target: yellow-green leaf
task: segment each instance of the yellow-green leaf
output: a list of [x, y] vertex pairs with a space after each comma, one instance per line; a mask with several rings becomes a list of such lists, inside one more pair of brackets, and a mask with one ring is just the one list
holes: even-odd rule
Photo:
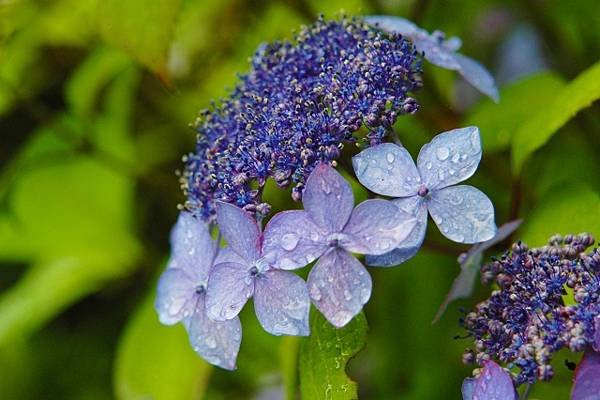
[[323, 400], [352, 400], [358, 398], [357, 389], [357, 384], [348, 377], [345, 370], [348, 361], [364, 347], [366, 342], [367, 323], [363, 312], [358, 315], [347, 325], [340, 329], [334, 328], [318, 311], [313, 310], [311, 314], [311, 335], [303, 339], [300, 349], [300, 391], [303, 399]]
[[555, 94], [552, 101], [547, 107], [535, 110], [531, 118], [526, 121], [517, 131], [512, 141], [512, 165], [514, 173], [519, 173], [528, 157], [536, 150], [545, 144], [553, 134], [582, 109], [589, 106], [600, 97], [600, 62], [598, 62], [577, 77], [564, 88]]

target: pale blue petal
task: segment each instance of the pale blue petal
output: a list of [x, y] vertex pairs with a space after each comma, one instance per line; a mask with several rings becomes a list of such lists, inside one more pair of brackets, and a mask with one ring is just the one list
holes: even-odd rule
[[390, 201], [378, 199], [371, 199], [360, 203], [353, 211], [349, 221], [344, 230], [340, 245], [347, 250], [354, 253], [380, 255], [389, 252], [400, 244], [411, 232], [417, 223], [417, 219], [413, 215], [402, 210]]
[[413, 43], [418, 51], [423, 53], [426, 60], [435, 65], [448, 70], [457, 70], [461, 67], [455, 57], [457, 53], [434, 40], [429, 36], [422, 36], [422, 35], [413, 39]]
[[236, 317], [249, 298], [254, 294], [254, 279], [250, 274], [248, 266], [235, 263], [221, 263], [214, 266], [209, 279], [208, 287], [206, 297], [206, 308], [208, 316], [214, 320], [221, 321], [228, 320]]
[[455, 53], [455, 59], [459, 66], [458, 71], [463, 78], [482, 93], [490, 97], [497, 103], [499, 102], [499, 93], [494, 79], [490, 73], [488, 72], [486, 68], [476, 61], [459, 53]]
[[157, 294], [155, 301], [155, 309], [157, 312], [161, 323], [167, 325], [172, 325], [191, 315], [194, 308], [195, 295], [195, 282], [184, 270], [177, 268], [168, 268], [161, 276], [158, 283]]
[[229, 203], [217, 202], [217, 220], [220, 231], [229, 246], [234, 251], [248, 262], [252, 262], [258, 259], [260, 255], [260, 229], [255, 219], [242, 209]]
[[476, 378], [467, 378], [463, 380], [463, 381], [461, 389], [462, 393], [462, 399], [465, 400], [473, 400], [473, 395], [475, 387], [476, 382]]
[[375, 193], [387, 196], [398, 197], [404, 197], [411, 196], [416, 194], [421, 183], [421, 179], [419, 173], [411, 156], [405, 148], [391, 143], [385, 143], [368, 148], [353, 157], [353, 165], [356, 176], [362, 185]]
[[600, 365], [588, 368], [578, 374], [574, 382], [571, 395], [571, 400], [600, 400]]
[[205, 360], [211, 364], [225, 369], [232, 370], [236, 369], [236, 361], [240, 346], [242, 334], [240, 321], [238, 317], [225, 321], [213, 321], [205, 314], [205, 308], [204, 295], [199, 295], [195, 311], [190, 317], [186, 319], [184, 324], [188, 333], [190, 342], [194, 350]]
[[372, 286], [371, 278], [368, 272], [360, 262], [345, 250], [341, 249], [332, 249], [321, 257], [310, 272], [308, 279], [309, 294], [313, 303], [332, 325], [339, 327], [343, 327], [361, 311], [363, 306], [370, 298]]
[[309, 319], [310, 301], [306, 284], [300, 277], [291, 272], [273, 269], [257, 276], [254, 303], [256, 314], [261, 324], [266, 331], [274, 335], [308, 336], [310, 332]]
[[397, 33], [407, 37], [411, 37], [421, 30], [417, 25], [410, 21], [401, 17], [382, 15], [375, 15], [373, 16], [367, 16], [363, 17], [364, 21], [369, 24], [376, 26], [382, 30], [391, 33]]
[[600, 353], [600, 316], [596, 316], [594, 320], [595, 330], [594, 342], [593, 346], [596, 351]]
[[424, 240], [427, 226], [427, 210], [424, 199], [418, 196], [414, 196], [408, 198], [391, 200], [395, 205], [405, 212], [413, 216], [416, 220], [416, 224], [406, 238], [393, 250], [387, 253], [380, 255], [368, 255], [365, 257], [367, 265], [385, 267], [396, 266], [406, 261], [414, 256], [420, 249]]
[[517, 396], [513, 381], [508, 373], [493, 361], [486, 361], [483, 368], [480, 376], [476, 379], [475, 386], [473, 390], [473, 399], [482, 400], [496, 400], [500, 399], [505, 400], [517, 400]]
[[321, 229], [327, 233], [331, 233], [340, 232], [347, 222], [354, 207], [354, 199], [352, 190], [348, 182], [333, 168], [326, 164], [321, 164], [316, 167], [307, 180], [306, 186], [303, 195], [303, 202], [304, 208], [308, 213], [311, 218]]
[[459, 50], [462, 46], [462, 41], [459, 37], [453, 36], [444, 41], [443, 46], [447, 49], [455, 52]]
[[315, 260], [324, 253], [327, 248], [327, 238], [324, 232], [312, 221], [307, 212], [299, 210], [290, 210], [281, 212], [273, 216], [265, 228], [263, 236], [263, 251], [264, 257], [273, 263], [277, 268], [290, 270], [303, 267], [309, 263]]
[[480, 135], [478, 127], [465, 127], [444, 132], [434, 137], [432, 141], [423, 146], [418, 156], [417, 166], [424, 184], [429, 190], [443, 188], [463, 181], [471, 177], [478, 167], [482, 154]]
[[169, 264], [169, 268], [179, 268], [184, 270], [193, 278], [196, 283], [206, 283], [209, 271], [212, 264], [216, 249], [216, 242], [212, 239], [207, 225], [199, 219], [194, 217], [188, 212], [181, 212], [176, 223], [171, 232], [172, 255]]
[[474, 243], [486, 241], [494, 237], [497, 230], [494, 219], [494, 210], [492, 202], [483, 192], [471, 186], [460, 185], [446, 188], [431, 193], [427, 203], [428, 209], [434, 221], [444, 236], [456, 242], [463, 243]]

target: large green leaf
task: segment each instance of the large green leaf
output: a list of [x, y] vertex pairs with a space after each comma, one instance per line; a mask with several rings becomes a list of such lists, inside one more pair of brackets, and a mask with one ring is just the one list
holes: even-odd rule
[[544, 109], [551, 103], [553, 96], [565, 86], [564, 81], [557, 74], [546, 72], [528, 77], [501, 89], [501, 102], [497, 104], [491, 100], [485, 99], [475, 107], [462, 125], [472, 125], [480, 127], [484, 151], [489, 152], [503, 150], [509, 146], [512, 137], [521, 124], [530, 117], [531, 111]]
[[117, 0], [102, 0], [99, 5], [99, 19], [100, 29], [105, 39], [113, 45], [124, 50], [141, 63], [165, 78], [167, 77], [167, 63], [169, 49], [174, 35], [175, 25], [181, 9], [182, 0], [156, 0], [152, 1], [134, 0], [125, 1]]
[[211, 373], [212, 367], [194, 353], [188, 341], [187, 335], [182, 325], [172, 326], [165, 326], [160, 324], [153, 306], [153, 295], [150, 295], [141, 305], [130, 321], [121, 339], [118, 349], [115, 363], [114, 388], [116, 397], [120, 400], [141, 400], [145, 399], [162, 400], [189, 400], [201, 398], [206, 388]]
[[360, 312], [345, 328], [337, 329], [333, 326], [317, 311], [313, 310], [311, 314], [311, 336], [303, 339], [300, 349], [300, 384], [301, 394], [303, 399], [347, 400], [358, 399], [357, 384], [348, 377], [345, 370], [347, 362], [365, 346], [366, 341], [367, 323], [364, 314]]
[[582, 73], [564, 88], [555, 94], [551, 103], [546, 107], [535, 111], [531, 118], [521, 125], [520, 129], [516, 132], [512, 142], [512, 166], [515, 173], [519, 173], [526, 159], [536, 150], [545, 144], [553, 134], [582, 109], [589, 106], [593, 102], [600, 97], [600, 62], [598, 62]]
[[578, 184], [560, 184], [547, 192], [532, 211], [525, 219], [521, 237], [524, 242], [531, 246], [539, 246], [545, 244], [552, 234], [562, 234], [588, 232], [594, 234], [597, 238], [600, 233], [600, 195], [586, 185]]

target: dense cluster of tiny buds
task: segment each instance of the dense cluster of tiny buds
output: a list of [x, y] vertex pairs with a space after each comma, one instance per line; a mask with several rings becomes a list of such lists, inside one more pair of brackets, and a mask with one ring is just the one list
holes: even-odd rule
[[301, 198], [304, 182], [315, 166], [324, 162], [335, 166], [345, 144], [356, 142], [361, 130], [366, 146], [380, 143], [389, 132], [399, 115], [416, 112], [419, 106], [409, 94], [421, 86], [421, 61], [412, 44], [398, 35], [384, 33], [357, 19], [342, 18], [338, 21], [320, 20], [301, 30], [293, 41], [278, 42], [262, 46], [253, 57], [250, 72], [240, 77], [240, 82], [227, 99], [202, 112], [195, 124], [198, 134], [196, 152], [184, 158], [186, 166], [181, 182], [188, 199], [185, 208], [209, 222], [214, 218], [214, 200], [222, 200], [244, 208], [261, 216], [269, 212], [269, 206], [261, 201], [261, 189], [270, 177], [281, 188], [293, 186], [292, 196], [296, 201]]
[[581, 352], [593, 344], [595, 331], [594, 318], [600, 314], [600, 249], [586, 250], [595, 242], [590, 234], [553, 236], [545, 247], [529, 249], [523, 242], [513, 244], [511, 251], [481, 268], [481, 279], [484, 284], [494, 284], [498, 287], [487, 300], [480, 303], [460, 323], [474, 339], [475, 349], [467, 349], [463, 355], [463, 362], [482, 365], [485, 360], [496, 359], [504, 363], [515, 375], [516, 384], [531, 383], [537, 380], [550, 380], [554, 373], [550, 364], [553, 354], [563, 348], [567, 348], [574, 352]]

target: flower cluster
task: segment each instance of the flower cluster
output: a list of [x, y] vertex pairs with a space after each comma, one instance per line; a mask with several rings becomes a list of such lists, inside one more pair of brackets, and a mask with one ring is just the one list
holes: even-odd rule
[[[416, 220], [389, 201], [378, 199], [367, 200], [355, 207], [351, 188], [347, 181], [329, 165], [321, 164], [309, 175], [303, 197], [304, 210], [284, 211], [273, 216], [263, 231], [255, 218], [241, 208], [225, 202], [217, 202], [217, 227], [229, 247], [219, 248], [209, 234], [208, 225], [188, 212], [182, 213], [172, 235], [173, 251], [167, 269], [161, 277], [155, 307], [162, 323], [169, 324], [182, 322], [188, 331], [193, 348], [210, 363], [233, 370], [241, 339], [241, 328], [238, 315], [249, 298], [253, 297], [256, 316], [265, 330], [274, 335], [309, 335], [308, 317], [311, 301], [334, 326], [343, 327], [360, 311], [371, 295], [371, 279], [364, 267], [350, 252], [364, 254], [382, 254], [399, 245], [414, 228]], [[291, 271], [305, 266], [319, 258], [309, 275], [307, 283]]]
[[262, 202], [261, 189], [269, 177], [282, 188], [294, 184], [292, 196], [299, 201], [307, 176], [320, 163], [334, 163], [341, 153], [344, 144], [356, 141], [355, 133], [362, 127], [366, 128], [366, 139], [369, 144], [381, 143], [398, 116], [405, 113], [413, 113], [419, 108], [409, 93], [421, 87], [420, 60], [412, 44], [399, 35], [382, 32], [358, 19], [343, 18], [339, 21], [320, 20], [300, 31], [292, 42], [278, 42], [262, 46], [253, 58], [251, 72], [240, 77], [240, 82], [228, 98], [212, 110], [202, 112], [196, 124], [198, 139], [196, 151], [185, 158], [186, 168], [182, 178], [182, 185], [188, 198], [185, 208], [207, 221], [214, 221], [215, 201], [225, 201], [264, 216], [269, 213], [269, 205]]
[[475, 340], [475, 350], [467, 349], [463, 357], [466, 363], [475, 362], [480, 365], [493, 358], [507, 364], [507, 368], [517, 370], [515, 381], [519, 384], [551, 379], [554, 370], [550, 364], [553, 354], [563, 348], [567, 348], [574, 352], [580, 352], [592, 349], [599, 350], [600, 340], [600, 253], [598, 249], [585, 252], [595, 241], [589, 234], [553, 236], [545, 247], [529, 249], [523, 242], [514, 243], [511, 251], [481, 268], [482, 280], [485, 284], [495, 283], [500, 288], [491, 293], [490, 298], [477, 305], [475, 311], [468, 313], [461, 323]]

